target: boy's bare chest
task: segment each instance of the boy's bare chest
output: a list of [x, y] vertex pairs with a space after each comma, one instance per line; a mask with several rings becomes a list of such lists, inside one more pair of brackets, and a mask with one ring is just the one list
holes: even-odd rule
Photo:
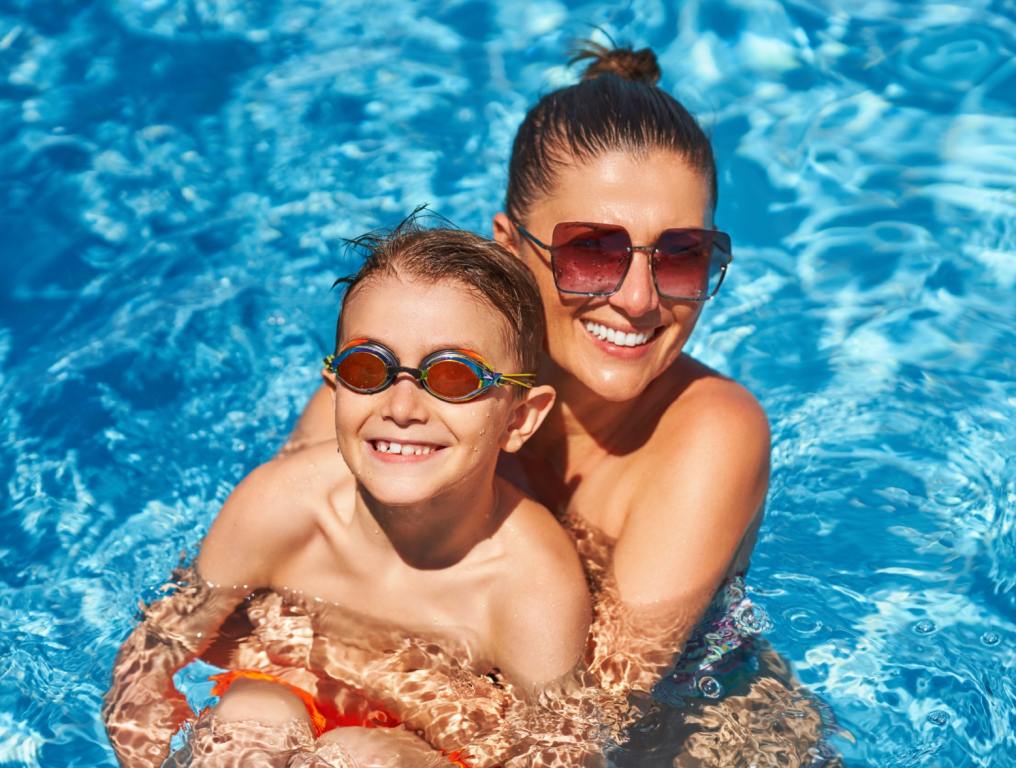
[[480, 570], [450, 568], [431, 572], [411, 569], [389, 558], [375, 557], [369, 549], [345, 542], [336, 543], [323, 536], [279, 572], [276, 588], [288, 596], [296, 599], [313, 611], [315, 634], [342, 643], [358, 644], [367, 633], [375, 639], [407, 637], [434, 637], [465, 644], [482, 656], [489, 645], [490, 599], [495, 583], [494, 574]]

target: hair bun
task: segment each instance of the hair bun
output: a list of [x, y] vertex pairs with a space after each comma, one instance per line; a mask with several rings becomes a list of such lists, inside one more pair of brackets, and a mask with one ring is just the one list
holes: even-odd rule
[[607, 73], [613, 74], [625, 79], [650, 85], [654, 85], [660, 80], [661, 72], [655, 54], [649, 47], [636, 51], [629, 47], [610, 48], [591, 41], [584, 41], [569, 63], [574, 63], [587, 59], [592, 59], [582, 76], [582, 80], [590, 80]]

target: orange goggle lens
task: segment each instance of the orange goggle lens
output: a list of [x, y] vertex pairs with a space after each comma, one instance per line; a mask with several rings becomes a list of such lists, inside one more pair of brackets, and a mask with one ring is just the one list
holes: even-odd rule
[[354, 351], [341, 360], [334, 373], [347, 385], [358, 390], [372, 390], [382, 388], [388, 378], [388, 370], [384, 360], [369, 351]]
[[483, 383], [475, 371], [466, 364], [457, 360], [441, 360], [434, 363], [424, 370], [424, 384], [430, 391], [439, 396], [451, 399], [458, 399], [466, 397], [480, 389]]

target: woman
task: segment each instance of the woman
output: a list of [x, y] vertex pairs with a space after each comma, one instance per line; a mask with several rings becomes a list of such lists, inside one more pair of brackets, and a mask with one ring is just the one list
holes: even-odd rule
[[[813, 760], [823, 723], [813, 704], [791, 685], [778, 657], [762, 652], [761, 661], [771, 674], [743, 675], [740, 662], [760, 627], [742, 582], [761, 519], [769, 475], [770, 439], [766, 415], [749, 391], [682, 352], [706, 302], [719, 288], [730, 261], [730, 238], [713, 228], [718, 186], [711, 144], [694, 119], [673, 97], [654, 86], [661, 74], [652, 51], [593, 47], [577, 57], [593, 59], [581, 82], [546, 95], [531, 109], [515, 137], [504, 212], [493, 217], [494, 238], [525, 260], [537, 277], [548, 328], [539, 379], [556, 387], [558, 405], [515, 462], [499, 471], [559, 514], [574, 535], [592, 583], [596, 605], [589, 663], [597, 684], [614, 694], [651, 689], [683, 650], [662, 697], [695, 697], [702, 706], [684, 707], [683, 748], [688, 759], [729, 765], [733, 750], [752, 758], [764, 752], [790, 766]], [[287, 450], [330, 438], [331, 396], [322, 386], [300, 420]], [[729, 693], [721, 706], [706, 703]]]
[[[729, 239], [712, 231], [718, 189], [711, 144], [694, 119], [672, 96], [654, 86], [661, 74], [652, 51], [593, 47], [577, 57], [593, 59], [580, 83], [548, 94], [530, 111], [517, 134], [510, 164], [505, 211], [494, 216], [494, 238], [524, 259], [537, 277], [545, 309], [548, 333], [540, 378], [557, 388], [559, 404], [516, 465], [502, 471], [575, 526], [599, 533], [610, 545], [606, 576], [630, 616], [639, 615], [641, 628], [668, 626], [667, 661], [681, 646], [724, 582], [745, 571], [762, 511], [769, 473], [769, 429], [763, 409], [747, 390], [681, 352], [707, 300], [718, 287], [729, 261]], [[290, 447], [330, 438], [331, 397], [322, 386], [297, 426]], [[661, 671], [654, 663], [639, 679]]]

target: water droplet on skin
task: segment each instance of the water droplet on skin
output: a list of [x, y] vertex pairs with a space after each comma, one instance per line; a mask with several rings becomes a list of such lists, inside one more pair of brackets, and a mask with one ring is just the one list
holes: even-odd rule
[[711, 699], [717, 699], [722, 695], [723, 691], [722, 683], [710, 676], [703, 676], [698, 682], [698, 686], [703, 695]]
[[982, 634], [980, 639], [983, 644], [987, 646], [993, 646], [998, 645], [1001, 639], [999, 634], [994, 632], [989, 631]]
[[949, 721], [949, 717], [948, 713], [942, 710], [934, 710], [927, 715], [927, 721], [937, 726], [945, 726]]
[[913, 627], [913, 631], [918, 634], [924, 635], [929, 634], [935, 631], [936, 625], [931, 621], [926, 619], [917, 622]]

